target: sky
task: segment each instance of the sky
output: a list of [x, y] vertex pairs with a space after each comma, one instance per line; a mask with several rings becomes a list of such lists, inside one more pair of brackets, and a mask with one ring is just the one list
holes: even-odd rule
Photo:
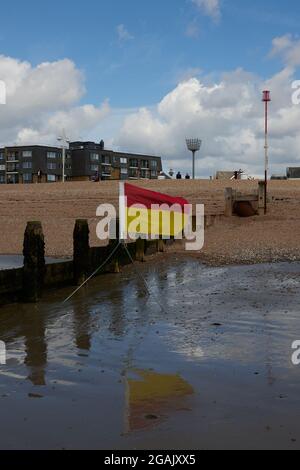
[[204, 141], [197, 163], [197, 176], [209, 177], [219, 170], [242, 169], [255, 177], [263, 174], [264, 157], [262, 89], [269, 88], [273, 94], [270, 109], [270, 172], [283, 175], [287, 166], [300, 166], [300, 133], [297, 126], [300, 121], [300, 106], [292, 102], [292, 83], [300, 78], [300, 38], [298, 34], [300, 19], [300, 3], [295, 0], [147, 0], [110, 0], [60, 1], [12, 0], [1, 4], [0, 59], [0, 80], [5, 81], [7, 93], [6, 105], [0, 105], [0, 144], [55, 144], [64, 127], [71, 140], [105, 140], [107, 147], [117, 150], [162, 155], [165, 170], [191, 172], [191, 157], [185, 147], [185, 137], [199, 137]]

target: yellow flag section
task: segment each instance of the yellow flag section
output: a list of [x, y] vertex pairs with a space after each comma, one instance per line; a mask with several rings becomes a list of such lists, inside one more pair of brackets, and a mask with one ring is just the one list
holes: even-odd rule
[[126, 183], [120, 183], [120, 239], [127, 239], [129, 237], [133, 239], [141, 237], [154, 239], [159, 237], [168, 239], [171, 237], [180, 237], [188, 222], [190, 207], [188, 201], [180, 197], [173, 197]]

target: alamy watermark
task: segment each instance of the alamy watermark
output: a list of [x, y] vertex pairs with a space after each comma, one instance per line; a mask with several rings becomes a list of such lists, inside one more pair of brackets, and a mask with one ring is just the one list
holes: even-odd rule
[[2, 341], [0, 341], [0, 365], [6, 365], [6, 344]]
[[160, 239], [167, 240], [173, 239], [178, 240], [186, 239], [185, 249], [188, 251], [200, 251], [204, 245], [205, 220], [204, 213], [204, 205], [200, 204], [195, 206], [195, 214], [193, 217], [193, 206], [189, 204], [183, 206], [176, 204], [170, 206], [166, 204], [159, 205], [155, 204], [149, 208], [140, 204], [133, 205], [128, 208], [124, 203], [125, 211], [120, 210], [119, 216], [120, 224], [120, 229], [118, 234], [117, 219], [117, 211], [113, 204], [103, 204], [98, 207], [96, 213], [97, 217], [101, 217], [101, 221], [98, 223], [96, 231], [98, 239], [102, 241], [114, 240], [118, 239], [128, 241], [128, 240], [135, 241], [140, 238], [147, 240], [156, 240]]
[[293, 105], [299, 105], [300, 103], [300, 80], [295, 80], [292, 84], [291, 86], [294, 91], [292, 94], [292, 101]]
[[7, 97], [6, 89], [6, 85], [4, 81], [0, 80], [0, 105], [5, 105], [6, 103], [6, 95]]
[[293, 353], [291, 359], [292, 364], [295, 366], [299, 366], [300, 364], [300, 340], [297, 340], [292, 343], [292, 347], [291, 347], [294, 352]]

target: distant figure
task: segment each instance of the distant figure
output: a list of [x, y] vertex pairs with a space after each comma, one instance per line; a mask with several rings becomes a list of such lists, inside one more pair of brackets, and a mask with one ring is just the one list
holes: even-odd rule
[[189, 174], [186, 174], [185, 178], [186, 180], [190, 180], [191, 179]]
[[182, 176], [180, 172], [178, 172], [176, 176], [177, 181], [178, 180], [181, 180], [182, 178]]
[[42, 181], [42, 171], [40, 170], [39, 169], [37, 173], [38, 183], [41, 183]]

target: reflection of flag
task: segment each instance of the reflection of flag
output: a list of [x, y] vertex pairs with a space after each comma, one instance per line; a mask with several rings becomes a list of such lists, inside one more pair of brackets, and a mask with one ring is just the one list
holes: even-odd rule
[[126, 395], [127, 407], [126, 411], [127, 419], [127, 432], [130, 432], [149, 427], [165, 418], [169, 414], [183, 409], [185, 404], [184, 399], [194, 393], [193, 387], [178, 375], [173, 375], [159, 374], [153, 371], [135, 370], [130, 372], [138, 377], [134, 378], [127, 378], [127, 391]]
[[189, 214], [188, 201], [180, 197], [174, 197], [141, 188], [127, 183], [120, 183], [120, 225], [121, 239], [127, 238], [127, 234], [134, 235], [138, 234], [155, 237], [161, 236], [166, 238], [179, 235], [186, 226]]

